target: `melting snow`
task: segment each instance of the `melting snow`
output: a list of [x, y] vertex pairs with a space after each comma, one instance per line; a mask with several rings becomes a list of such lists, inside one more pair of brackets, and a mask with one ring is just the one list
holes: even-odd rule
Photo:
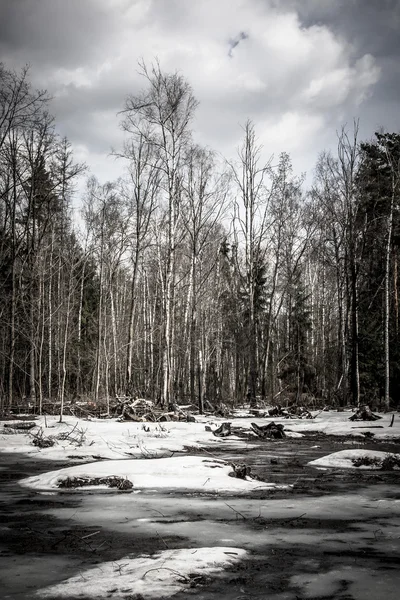
[[204, 583], [210, 575], [214, 576], [246, 557], [247, 552], [241, 548], [221, 547], [193, 548], [170, 550], [165, 550], [153, 555], [144, 555], [136, 558], [124, 557], [116, 562], [105, 562], [96, 567], [83, 572], [64, 581], [60, 584], [50, 586], [37, 592], [36, 596], [47, 598], [70, 598], [82, 595], [86, 598], [102, 599], [121, 595], [128, 596], [139, 595], [143, 598], [168, 598], [199, 583]]
[[[333, 453], [315, 460], [309, 462], [309, 466], [322, 467], [350, 468], [369, 469], [379, 469], [381, 461], [387, 457], [389, 453], [374, 450], [356, 449], [350, 449]], [[375, 460], [380, 462], [363, 465], [358, 467], [354, 464], [354, 460], [365, 458], [368, 460], [373, 461]], [[400, 454], [392, 454], [399, 459], [400, 459]]]
[[[20, 483], [25, 486], [39, 490], [58, 490], [58, 483], [68, 477], [84, 476], [89, 478], [110, 476], [114, 475], [129, 479], [133, 484], [133, 490], [149, 489], [154, 490], [166, 489], [185, 490], [204, 492], [220, 492], [224, 491], [245, 492], [269, 488], [279, 489], [288, 487], [249, 479], [243, 480], [228, 476], [232, 470], [231, 466], [224, 461], [200, 456], [182, 456], [178, 457], [141, 460], [114, 460], [85, 464], [53, 471], [24, 479]], [[70, 487], [66, 491], [71, 492]], [[79, 487], [80, 491], [85, 488]], [[90, 485], [91, 490], [95, 489]]]
[[[52, 460], [63, 460], [67, 458], [91, 460], [99, 459], [154, 458], [168, 456], [172, 453], [207, 447], [243, 448], [248, 442], [234, 435], [223, 438], [215, 437], [211, 431], [206, 431], [205, 426], [211, 423], [217, 426], [225, 420], [214, 417], [198, 416], [196, 423], [176, 422], [152, 423], [118, 422], [114, 419], [92, 419], [88, 420], [65, 417], [63, 422], [59, 423], [57, 417], [38, 417], [37, 427], [32, 430], [33, 435], [42, 428], [44, 436], [58, 437], [73, 432], [82, 434], [80, 443], [72, 443], [71, 439], [58, 439], [53, 447], [41, 449], [32, 445], [32, 436], [25, 433], [2, 433], [0, 424], [0, 452], [22, 453], [32, 458], [39, 457]], [[364, 438], [364, 434], [369, 431], [378, 440], [387, 440], [400, 438], [400, 418], [396, 418], [392, 427], [389, 426], [391, 422], [391, 414], [383, 414], [378, 426], [374, 423], [349, 421], [352, 411], [339, 412], [314, 412], [314, 418], [309, 420], [274, 418], [275, 422], [284, 424], [287, 437], [301, 437], [306, 433], [317, 433]], [[236, 418], [231, 420], [233, 431], [238, 427], [247, 432], [253, 437], [250, 427], [252, 420], [261, 426], [271, 422], [271, 418], [253, 418]]]
[[211, 431], [206, 431], [204, 422], [191, 423], [181, 422], [150, 423], [136, 422], [119, 422], [114, 419], [94, 419], [86, 420], [67, 417], [60, 424], [57, 417], [38, 417], [37, 426], [30, 433], [34, 435], [42, 428], [44, 436], [56, 437], [68, 434], [75, 437], [78, 432], [81, 438], [79, 443], [73, 443], [71, 438], [62, 440], [57, 439], [55, 446], [41, 449], [33, 445], [31, 435], [22, 433], [2, 434], [0, 422], [0, 452], [20, 452], [32, 458], [39, 457], [52, 460], [64, 460], [72, 456], [76, 459], [89, 459], [104, 458], [108, 459], [151, 458], [170, 456], [171, 452], [181, 452], [191, 448], [226, 446], [232, 447], [243, 446], [243, 441], [234, 435], [224, 438], [215, 437]]

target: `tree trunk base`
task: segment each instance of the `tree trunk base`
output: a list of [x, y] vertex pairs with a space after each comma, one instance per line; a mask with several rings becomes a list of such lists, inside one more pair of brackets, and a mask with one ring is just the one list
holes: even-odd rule
[[363, 405], [365, 406], [360, 406], [357, 410], [349, 419], [349, 420], [354, 421], [375, 421], [381, 419], [382, 417], [373, 413], [368, 405]]

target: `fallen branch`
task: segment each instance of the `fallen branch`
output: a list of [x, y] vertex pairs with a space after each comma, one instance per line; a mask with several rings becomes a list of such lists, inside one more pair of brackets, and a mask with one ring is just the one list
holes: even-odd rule
[[379, 428], [383, 428], [383, 425], [373, 425], [368, 426], [356, 426], [350, 427], [353, 429], [368, 429]]
[[83, 540], [96, 535], [100, 533], [101, 531], [102, 530], [97, 530], [99, 531], [96, 531], [92, 533], [86, 535], [81, 538], [81, 540]]
[[245, 520], [247, 520], [247, 517], [230, 505], [227, 503], [225, 502], [223, 503], [238, 515], [242, 517]]
[[190, 582], [190, 579], [184, 575], [173, 569], [166, 567], [160, 567], [158, 568], [153, 568], [146, 571], [142, 577], [142, 579], [144, 579], [148, 573], [152, 572], [153, 571], [166, 570], [171, 572], [181, 578], [183, 582], [188, 583]]
[[17, 422], [9, 423], [4, 423], [4, 427], [7, 428], [15, 429], [17, 430], [28, 431], [37, 426], [38, 425], [34, 422], [28, 421], [21, 421]]
[[284, 521], [285, 524], [298, 520], [305, 516], [308, 513], [304, 513], [298, 516], [294, 517], [293, 517]]

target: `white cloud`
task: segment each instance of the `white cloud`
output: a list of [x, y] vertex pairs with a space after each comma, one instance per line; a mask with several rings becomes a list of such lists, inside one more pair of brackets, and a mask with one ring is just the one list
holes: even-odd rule
[[[326, 129], [330, 128], [333, 138], [343, 116], [358, 110], [357, 106], [368, 96], [379, 78], [379, 70], [371, 54], [354, 58], [352, 44], [337, 36], [326, 26], [320, 25], [307, 28], [302, 25], [294, 9], [274, 7], [272, 1], [250, 0], [204, 0], [197, 2], [182, 0], [99, 0], [89, 3], [92, 14], [92, 29], [87, 40], [81, 25], [76, 28], [74, 38], [73, 16], [60, 1], [58, 19], [64, 18], [70, 32], [69, 46], [63, 34], [65, 58], [64, 65], [59, 57], [54, 64], [48, 59], [44, 69], [32, 59], [36, 82], [47, 85], [55, 96], [54, 109], [67, 135], [74, 141], [87, 147], [87, 160], [95, 169], [98, 162], [94, 155], [119, 142], [117, 111], [121, 109], [126, 95], [139, 89], [145, 82], [137, 73], [137, 61], [141, 58], [150, 63], [157, 55], [164, 70], [180, 70], [189, 80], [200, 103], [195, 124], [197, 139], [229, 156], [233, 155], [242, 135], [239, 125], [250, 118], [255, 122], [259, 137], [268, 141], [267, 145], [291, 152], [304, 164], [304, 155], [317, 154], [326, 139]], [[43, 43], [54, 44], [54, 36], [46, 33], [46, 24], [42, 23]], [[39, 0], [39, 4], [48, 5], [48, 0]], [[87, 22], [80, 8], [80, 19]], [[38, 35], [37, 22], [33, 34]]]

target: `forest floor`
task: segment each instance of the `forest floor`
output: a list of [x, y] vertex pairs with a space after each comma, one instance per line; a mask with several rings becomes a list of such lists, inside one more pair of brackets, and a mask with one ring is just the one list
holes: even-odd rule
[[[36, 598], [139, 600], [144, 598], [268, 600], [330, 599], [341, 600], [397, 600], [400, 583], [400, 470], [384, 471], [371, 458], [400, 453], [400, 415], [390, 428], [390, 414], [375, 422], [348, 422], [349, 413], [322, 413], [311, 421], [274, 419], [293, 435], [280, 440], [260, 440], [250, 432], [250, 420], [263, 425], [272, 420], [240, 417], [231, 421], [234, 435], [222, 439], [205, 430], [205, 423], [218, 425], [222, 420], [204, 418], [202, 423], [142, 424], [99, 420], [78, 422], [70, 416], [63, 425], [50, 418], [40, 421], [45, 436], [74, 431], [79, 433], [42, 450], [32, 445], [32, 434], [0, 434], [0, 586], [2, 600], [24, 600]], [[79, 489], [58, 488], [58, 482], [66, 477], [101, 476], [108, 474], [130, 478], [134, 488], [123, 493], [103, 486]], [[246, 463], [261, 480], [241, 480], [229, 476], [230, 464]], [[352, 460], [368, 456], [367, 465], [356, 468]]]

